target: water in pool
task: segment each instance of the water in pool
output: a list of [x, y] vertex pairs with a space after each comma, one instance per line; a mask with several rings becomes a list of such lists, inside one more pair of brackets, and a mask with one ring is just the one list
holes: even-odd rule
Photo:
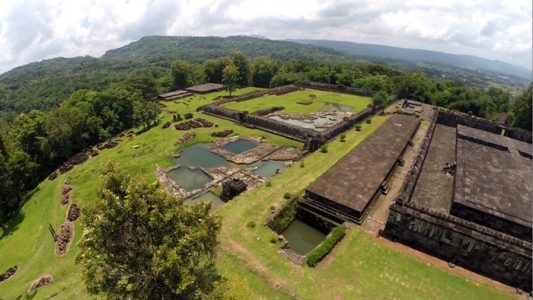
[[232, 165], [222, 157], [214, 153], [208, 149], [208, 144], [195, 144], [195, 145], [188, 147], [184, 149], [180, 152], [180, 157], [175, 160], [177, 164], [187, 166], [199, 166], [205, 168], [212, 168]]
[[201, 202], [211, 202], [211, 210], [213, 210], [220, 206], [225, 202], [222, 200], [214, 194], [210, 192], [208, 192], [193, 198], [191, 198], [184, 200], [184, 204], [187, 205], [194, 205]]
[[170, 178], [186, 190], [191, 191], [202, 188], [207, 184], [213, 180], [212, 178], [200, 169], [192, 170], [186, 167], [180, 167], [168, 173]]
[[277, 170], [282, 170], [285, 166], [283, 162], [281, 161], [269, 160], [261, 163], [258, 168], [254, 170], [254, 173], [260, 176], [267, 178], [271, 177], [277, 174]]
[[224, 149], [233, 153], [238, 154], [245, 152], [254, 148], [258, 145], [256, 142], [250, 140], [244, 139], [238, 139], [234, 141], [229, 143], [228, 143], [223, 146]]
[[321, 242], [325, 239], [326, 235], [320, 231], [298, 219], [295, 219], [281, 234], [287, 239], [290, 249], [297, 253], [301, 255], [305, 255], [314, 248]]

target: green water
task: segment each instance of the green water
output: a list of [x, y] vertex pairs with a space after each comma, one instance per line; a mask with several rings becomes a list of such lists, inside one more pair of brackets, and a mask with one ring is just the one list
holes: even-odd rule
[[221, 156], [214, 153], [208, 148], [209, 144], [195, 144], [180, 151], [180, 157], [175, 160], [177, 164], [187, 166], [199, 166], [205, 168], [212, 168], [224, 166], [229, 166], [234, 165], [227, 161]]
[[232, 142], [228, 143], [223, 146], [224, 149], [229, 151], [235, 154], [239, 154], [250, 150], [258, 146], [259, 145], [255, 142], [250, 140], [243, 139], [239, 139]]
[[271, 177], [277, 174], [277, 170], [282, 170], [285, 166], [283, 162], [282, 161], [268, 160], [261, 163], [258, 168], [254, 170], [254, 173], [260, 176], [267, 178]]
[[187, 205], [193, 205], [197, 204], [201, 202], [211, 202], [211, 210], [213, 210], [220, 206], [225, 202], [211, 192], [207, 192], [194, 198], [191, 198], [184, 200], [184, 204]]
[[297, 253], [301, 255], [305, 255], [319, 244], [325, 239], [326, 235], [320, 231], [305, 223], [300, 220], [296, 219], [281, 233], [287, 239], [290, 249]]
[[168, 173], [170, 178], [186, 190], [191, 191], [202, 188], [207, 184], [213, 180], [212, 178], [200, 169], [191, 170], [186, 167], [180, 167]]

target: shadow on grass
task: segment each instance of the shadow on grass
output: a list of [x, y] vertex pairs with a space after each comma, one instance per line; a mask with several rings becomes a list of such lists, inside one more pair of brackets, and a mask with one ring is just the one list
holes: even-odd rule
[[20, 225], [23, 221], [25, 216], [24, 217], [24, 213], [20, 210], [27, 201], [29, 199], [38, 191], [39, 191], [39, 187], [37, 187], [30, 192], [25, 196], [25, 200], [21, 202], [20, 207], [16, 214], [5, 224], [0, 224], [0, 240], [16, 232]]

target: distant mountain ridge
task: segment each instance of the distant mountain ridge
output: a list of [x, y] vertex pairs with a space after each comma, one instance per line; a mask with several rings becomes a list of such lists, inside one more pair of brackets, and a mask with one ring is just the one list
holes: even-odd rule
[[352, 55], [384, 58], [389, 59], [396, 59], [414, 62], [424, 62], [435, 63], [445, 65], [450, 65], [463, 68], [476, 69], [502, 73], [521, 77], [527, 79], [532, 79], [532, 71], [522, 67], [496, 60], [491, 60], [471, 55], [455, 54], [429, 50], [404, 48], [371, 44], [342, 41], [326, 40], [298, 39], [290, 39], [290, 41], [329, 48], [345, 52]]

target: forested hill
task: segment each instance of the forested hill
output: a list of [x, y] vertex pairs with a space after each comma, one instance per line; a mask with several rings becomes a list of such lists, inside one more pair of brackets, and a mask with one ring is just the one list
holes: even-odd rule
[[522, 67], [496, 60], [491, 60], [470, 55], [460, 55], [428, 50], [403, 48], [379, 45], [359, 43], [343, 41], [323, 40], [315, 40], [302, 39], [298, 40], [291, 40], [308, 45], [312, 45], [331, 48], [354, 55], [360, 56], [377, 57], [389, 59], [396, 59], [414, 62], [426, 62], [465, 68], [483, 70], [521, 77], [525, 79], [531, 79], [532, 71]]
[[261, 55], [284, 61], [295, 59], [328, 61], [326, 60], [347, 61], [350, 57], [335, 50], [290, 42], [240, 36], [223, 38], [217, 37], [189, 37], [149, 36], [117, 49], [107, 51], [100, 59], [88, 56], [69, 58], [56, 58], [30, 64], [19, 67], [0, 75], [0, 111], [26, 112], [32, 109], [48, 110], [56, 106], [78, 89], [100, 90], [112, 84], [123, 80], [134, 73], [148, 75], [152, 77], [159, 77], [164, 73], [169, 71], [170, 63], [177, 58], [192, 62], [201, 63], [208, 59], [230, 55], [238, 51], [251, 58]]
[[101, 58], [105, 60], [116, 59], [142, 59], [146, 61], [164, 66], [168, 66], [170, 62], [176, 59], [182, 59], [192, 62], [201, 63], [208, 59], [217, 57], [230, 55], [235, 52], [239, 51], [244, 55], [248, 57], [265, 56], [284, 61], [293, 59], [308, 60], [330, 60], [349, 59], [348, 55], [342, 52], [328, 48], [285, 41], [281, 41], [245, 36], [233, 36], [225, 38], [221, 37], [185, 37], [163, 36], [148, 36], [122, 47], [107, 51]]

